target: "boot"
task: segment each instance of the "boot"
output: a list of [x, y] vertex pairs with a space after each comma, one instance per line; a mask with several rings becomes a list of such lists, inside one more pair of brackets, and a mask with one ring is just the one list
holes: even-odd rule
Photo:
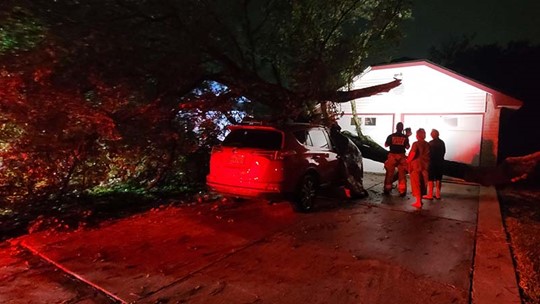
[[440, 199], [441, 197], [441, 187], [442, 183], [439, 179], [439, 181], [436, 181], [436, 186], [435, 184], [436, 190], [435, 198], [437, 199]]
[[414, 203], [410, 205], [418, 209], [422, 208], [422, 203], [421, 199], [418, 198], [415, 203]]
[[432, 200], [433, 198], [433, 183], [432, 181], [428, 181], [427, 192], [427, 194], [421, 197], [424, 199]]

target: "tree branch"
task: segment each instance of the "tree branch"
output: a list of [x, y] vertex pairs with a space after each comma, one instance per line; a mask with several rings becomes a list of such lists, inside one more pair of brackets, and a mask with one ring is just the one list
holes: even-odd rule
[[342, 23], [344, 19], [356, 6], [360, 0], [356, 0], [349, 8], [342, 12], [342, 14], [332, 28], [328, 34], [325, 38], [323, 43], [322, 44], [320, 49], [320, 53], [322, 53], [322, 51], [325, 47], [329, 40], [338, 28]]
[[391, 82], [360, 89], [349, 91], [339, 91], [334, 93], [333, 96], [329, 96], [329, 100], [334, 102], [341, 103], [360, 98], [367, 97], [378, 94], [378, 93], [387, 92], [396, 87], [401, 85], [401, 80], [396, 79]]

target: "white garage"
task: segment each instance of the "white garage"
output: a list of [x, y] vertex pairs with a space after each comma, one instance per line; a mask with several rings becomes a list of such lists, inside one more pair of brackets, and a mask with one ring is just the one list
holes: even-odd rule
[[[351, 89], [359, 89], [390, 82], [395, 79], [401, 79], [401, 85], [385, 93], [358, 99], [341, 105], [342, 116], [338, 122], [342, 128], [355, 134], [356, 130], [353, 121], [351, 102], [355, 104], [362, 132], [383, 146], [387, 135], [393, 132], [395, 124], [401, 121], [407, 127], [411, 127], [414, 133], [418, 128], [423, 128], [429, 133], [432, 128], [438, 129], [447, 147], [446, 159], [478, 166], [492, 166], [497, 162], [500, 112], [502, 108], [519, 109], [522, 102], [473, 80], [425, 60], [420, 60], [370, 67], [354, 79]], [[366, 159], [364, 168], [368, 172], [384, 172], [383, 164]], [[411, 143], [416, 140], [413, 135], [410, 139]]]

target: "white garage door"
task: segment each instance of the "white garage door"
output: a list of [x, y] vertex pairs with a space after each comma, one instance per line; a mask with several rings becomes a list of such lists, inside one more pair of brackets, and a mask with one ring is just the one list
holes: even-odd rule
[[479, 114], [461, 115], [431, 115], [405, 114], [404, 119], [405, 127], [412, 127], [413, 133], [410, 139], [411, 143], [416, 141], [415, 133], [418, 128], [425, 128], [427, 135], [426, 141], [431, 140], [430, 133], [433, 128], [439, 130], [441, 139], [445, 142], [447, 151], [444, 159], [475, 165], [479, 165], [479, 160], [482, 136], [482, 130], [483, 116]]

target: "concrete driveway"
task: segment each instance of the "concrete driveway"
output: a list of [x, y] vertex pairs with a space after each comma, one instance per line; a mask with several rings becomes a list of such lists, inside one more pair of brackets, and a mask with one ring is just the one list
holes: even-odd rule
[[[355, 201], [345, 201], [334, 198], [320, 198], [315, 211], [308, 214], [294, 213], [287, 202], [268, 204], [258, 201], [203, 203], [159, 208], [129, 218], [105, 223], [97, 228], [65, 233], [39, 232], [12, 240], [13, 246], [19, 246], [71, 276], [80, 284], [99, 291], [99, 297], [85, 297], [83, 303], [101, 303], [105, 301], [121, 303], [468, 303], [472, 302], [509, 303], [520, 300], [515, 283], [515, 272], [503, 274], [510, 282], [503, 286], [485, 284], [500, 284], [505, 279], [493, 278], [475, 288], [477, 257], [484, 254], [478, 252], [479, 214], [482, 191], [479, 186], [450, 183], [443, 184], [443, 199], [428, 202], [419, 211], [410, 206], [414, 197], [382, 196], [382, 175], [366, 174], [365, 185], [370, 193], [369, 198]], [[0, 287], [0, 303], [44, 303], [35, 298], [23, 298], [24, 287], [8, 284]], [[508, 263], [508, 259], [494, 252], [486, 255], [488, 261], [496, 261], [496, 267], [486, 263], [487, 273], [477, 277], [491, 277], [493, 269], [507, 267], [501, 261]], [[32, 289], [42, 288], [38, 281]], [[497, 292], [492, 288], [501, 288], [507, 291]], [[489, 253], [494, 248], [484, 247]], [[70, 303], [83, 302], [71, 299]]]

